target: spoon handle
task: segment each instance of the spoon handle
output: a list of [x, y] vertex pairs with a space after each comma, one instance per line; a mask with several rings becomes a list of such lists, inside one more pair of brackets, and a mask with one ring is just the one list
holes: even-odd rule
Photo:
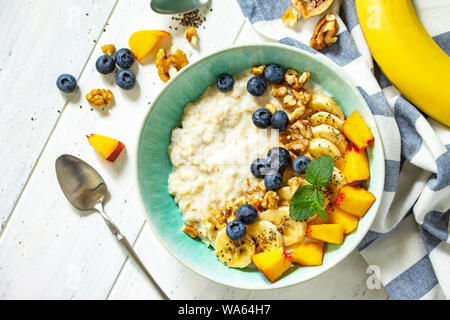
[[138, 256], [134, 249], [127, 239], [120, 231], [118, 228], [104, 211], [103, 206], [100, 202], [99, 204], [95, 206], [96, 210], [101, 214], [109, 228], [116, 238], [123, 246], [127, 251], [129, 255], [139, 266], [152, 283], [157, 289], [163, 300], [169, 300], [168, 296], [164, 292], [159, 286]]

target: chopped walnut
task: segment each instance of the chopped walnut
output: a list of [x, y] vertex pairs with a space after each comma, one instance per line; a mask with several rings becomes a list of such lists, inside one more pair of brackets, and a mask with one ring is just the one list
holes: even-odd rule
[[101, 49], [104, 54], [112, 56], [115, 53], [116, 49], [114, 45], [115, 44], [106, 44], [102, 46], [101, 45]]
[[308, 139], [312, 137], [312, 132], [309, 121], [307, 120], [297, 120], [292, 126], [293, 129], [298, 130], [298, 131], [303, 137]]
[[191, 45], [196, 46], [198, 41], [198, 37], [196, 28], [194, 27], [189, 27], [185, 32], [185, 36], [188, 41]]
[[198, 232], [196, 228], [190, 225], [184, 225], [182, 229], [182, 231], [189, 235], [192, 238], [196, 238], [198, 236]]
[[282, 103], [283, 107], [290, 109], [294, 108], [297, 104], [297, 102], [294, 96], [292, 95], [287, 95], [283, 97]]
[[299, 105], [301, 106], [305, 106], [311, 101], [312, 95], [305, 90], [303, 89], [302, 89], [298, 91], [292, 89], [292, 93], [297, 100]]
[[338, 39], [336, 35], [338, 31], [338, 25], [335, 14], [328, 14], [321, 19], [320, 19], [318, 23], [315, 28], [313, 35], [310, 41], [310, 47], [317, 50], [321, 50], [330, 45], [336, 42]]
[[293, 89], [298, 90], [300, 89], [299, 84], [299, 73], [293, 69], [287, 69], [285, 72], [284, 79], [287, 84], [293, 88]]
[[286, 148], [290, 151], [297, 155], [299, 155], [303, 154], [303, 152], [307, 150], [309, 146], [309, 140], [307, 139], [300, 139], [293, 142], [286, 144]]
[[293, 123], [302, 117], [305, 113], [305, 107], [301, 105], [299, 107], [299, 103], [297, 103], [297, 107], [294, 110], [289, 116], [289, 122], [292, 123]]
[[299, 19], [299, 12], [291, 7], [288, 7], [288, 8], [283, 15], [281, 19], [282, 22], [290, 26], [290, 27], [294, 27], [297, 23]]
[[271, 104], [266, 104], [266, 109], [268, 109], [273, 115], [276, 111], [281, 110], [281, 108], [282, 107]]
[[186, 55], [182, 50], [178, 49], [173, 49], [170, 51], [174, 52], [166, 56], [166, 51], [162, 48], [158, 50], [155, 63], [158, 70], [158, 74], [162, 81], [166, 82], [178, 71], [188, 64], [188, 61]]
[[283, 144], [287, 144], [295, 141], [302, 138], [302, 136], [294, 130], [292, 128], [288, 128], [288, 129], [279, 133], [279, 141]]
[[261, 204], [262, 208], [269, 209], [277, 209], [278, 207], [279, 196], [278, 196], [276, 192], [272, 191], [268, 191], [264, 196]]
[[273, 97], [280, 98], [281, 98], [285, 97], [288, 93], [288, 88], [284, 85], [273, 84], [272, 87], [272, 93]]
[[101, 89], [92, 89], [86, 96], [86, 100], [91, 104], [96, 107], [103, 107], [109, 105], [110, 103], [113, 99], [113, 94], [111, 90]]
[[295, 176], [288, 180], [288, 184], [291, 190], [292, 195], [293, 194], [302, 186], [308, 184], [308, 183], [304, 177], [300, 176]]
[[311, 75], [310, 72], [303, 72], [299, 79], [299, 84], [303, 89], [304, 84], [308, 81]]
[[253, 66], [251, 69], [251, 73], [257, 76], [262, 76], [264, 71], [266, 67], [266, 65], [262, 65], [260, 66]]

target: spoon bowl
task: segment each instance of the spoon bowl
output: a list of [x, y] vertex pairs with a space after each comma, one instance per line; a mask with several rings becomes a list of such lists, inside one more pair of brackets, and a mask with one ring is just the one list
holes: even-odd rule
[[210, 0], [151, 0], [150, 6], [152, 10], [158, 13], [163, 14], [177, 14], [189, 12], [194, 10], [206, 4]]

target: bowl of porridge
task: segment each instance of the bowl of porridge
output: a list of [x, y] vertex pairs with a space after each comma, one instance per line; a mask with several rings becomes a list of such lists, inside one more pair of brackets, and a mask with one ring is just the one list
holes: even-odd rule
[[137, 153], [137, 182], [146, 218], [156, 236], [170, 253], [185, 266], [210, 280], [233, 287], [254, 290], [280, 288], [300, 283], [316, 276], [331, 268], [348, 255], [363, 239], [375, 217], [382, 195], [384, 183], [384, 153], [377, 127], [369, 108], [359, 91], [337, 67], [322, 57], [298, 49], [276, 44], [260, 44], [234, 47], [214, 53], [188, 65], [169, 81], [153, 102], [141, 128]]

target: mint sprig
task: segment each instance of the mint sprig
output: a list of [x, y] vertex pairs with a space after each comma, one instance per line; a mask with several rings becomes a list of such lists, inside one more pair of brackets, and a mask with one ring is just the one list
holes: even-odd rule
[[306, 170], [306, 180], [312, 185], [306, 185], [299, 188], [292, 197], [291, 199], [289, 211], [290, 211], [290, 217], [295, 220], [303, 221], [311, 217], [317, 213], [321, 218], [328, 219], [325, 210], [323, 209], [324, 195], [320, 188], [327, 185], [331, 179], [334, 167], [334, 162], [330, 156], [326, 155], [317, 158], [309, 164]]

